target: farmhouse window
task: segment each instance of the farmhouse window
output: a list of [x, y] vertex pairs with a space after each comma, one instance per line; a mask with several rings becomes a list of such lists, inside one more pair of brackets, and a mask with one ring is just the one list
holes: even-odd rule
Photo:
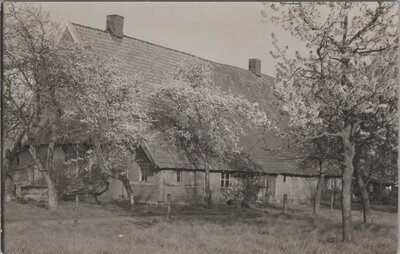
[[179, 170], [177, 172], [177, 182], [182, 182], [182, 172], [183, 171]]
[[286, 182], [286, 176], [283, 177], [283, 182]]
[[221, 187], [229, 187], [230, 182], [229, 173], [221, 173]]

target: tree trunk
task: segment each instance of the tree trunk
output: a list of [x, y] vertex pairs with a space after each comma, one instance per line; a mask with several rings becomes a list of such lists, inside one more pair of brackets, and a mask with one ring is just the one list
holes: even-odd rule
[[210, 177], [209, 171], [209, 167], [208, 162], [205, 161], [205, 195], [204, 200], [205, 198], [205, 204], [207, 208], [209, 208], [211, 207], [212, 195], [210, 185], [210, 181], [209, 177]]
[[14, 183], [13, 179], [11, 175], [7, 174], [6, 176], [5, 174], [5, 201], [7, 202], [11, 201], [14, 197]]
[[133, 190], [131, 186], [130, 182], [126, 174], [119, 174], [119, 175], [118, 179], [122, 182], [125, 188], [128, 195], [129, 201], [130, 201], [130, 205], [132, 208], [135, 204], [134, 199]]
[[36, 146], [32, 145], [29, 146], [29, 152], [35, 164], [39, 170], [42, 174], [46, 182], [48, 190], [48, 210], [56, 210], [58, 206], [58, 201], [57, 190], [55, 185], [55, 181], [53, 179], [53, 162], [55, 142], [55, 138], [52, 137], [47, 149], [46, 162], [45, 167], [43, 164], [38, 155]]
[[11, 157], [11, 153], [8, 149], [4, 158], [3, 165], [5, 181], [4, 182], [5, 189], [4, 187], [5, 193], [5, 201], [8, 202], [12, 200], [14, 195], [13, 191], [14, 183], [12, 176], [10, 172], [11, 165], [12, 161]]
[[46, 161], [44, 175], [46, 182], [48, 186], [48, 206], [49, 210], [56, 210], [58, 205], [58, 197], [57, 190], [54, 177], [54, 150], [56, 141], [54, 136], [52, 134], [51, 139], [49, 144], [48, 144], [46, 157]]
[[324, 186], [325, 176], [325, 169], [324, 162], [320, 162], [320, 174], [316, 188], [314, 200], [314, 215], [317, 216], [320, 214], [320, 208], [322, 191]]
[[370, 203], [368, 194], [367, 187], [363, 179], [362, 180], [362, 175], [359, 169], [358, 168], [357, 177], [357, 182], [360, 190], [361, 198], [363, 209], [363, 217], [364, 223], [368, 223], [367, 224], [372, 222], [371, 211]]
[[[124, 186], [129, 198], [131, 208], [133, 205], [134, 207], [134, 199], [133, 190], [130, 184], [130, 182], [128, 178], [125, 173], [116, 173], [110, 172], [106, 169], [104, 159], [102, 153], [101, 147], [101, 143], [99, 138], [92, 138], [92, 139], [94, 143], [95, 151], [97, 159], [98, 164], [102, 172], [112, 176], [112, 177], [117, 179], [121, 181]], [[118, 174], [117, 175], [117, 176], [114, 175]]]
[[3, 168], [3, 173], [5, 177], [5, 200], [6, 202], [11, 201], [14, 197], [15, 199], [14, 186], [14, 182], [11, 171], [12, 162], [18, 157], [18, 154], [22, 147], [22, 140], [25, 135], [25, 130], [18, 135], [18, 136], [15, 143], [13, 145], [11, 149], [6, 149], [4, 153], [2, 154], [4, 159], [2, 164]]
[[48, 192], [48, 209], [51, 210], [56, 210], [58, 206], [57, 191], [57, 190], [53, 181], [48, 173], [49, 172], [42, 172], [43, 175], [47, 184]]
[[343, 153], [344, 157], [344, 167], [342, 177], [342, 231], [343, 241], [351, 241], [352, 237], [352, 223], [351, 202], [352, 192], [351, 188], [352, 182], [352, 177], [354, 169], [353, 164], [353, 160], [355, 153], [355, 145], [352, 139], [353, 126], [348, 124], [344, 129], [342, 139], [344, 151]]

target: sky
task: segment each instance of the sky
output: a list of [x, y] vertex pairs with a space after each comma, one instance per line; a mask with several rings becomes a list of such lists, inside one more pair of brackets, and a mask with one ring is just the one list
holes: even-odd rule
[[261, 58], [262, 73], [275, 76], [275, 62], [269, 53], [272, 48], [271, 32], [275, 32], [276, 37], [294, 47], [302, 43], [291, 38], [288, 32], [282, 31], [276, 26], [265, 21], [260, 12], [267, 7], [258, 2], [225, 2], [215, 3], [199, 2], [195, 3], [185, 2], [166, 2], [124, 2], [113, 3], [107, 2], [72, 2], [50, 3], [39, 3], [44, 10], [49, 12], [51, 18], [61, 23], [68, 21], [105, 30], [106, 14], [116, 14], [124, 16], [124, 34], [133, 37], [181, 51], [214, 61], [247, 69], [249, 58]]

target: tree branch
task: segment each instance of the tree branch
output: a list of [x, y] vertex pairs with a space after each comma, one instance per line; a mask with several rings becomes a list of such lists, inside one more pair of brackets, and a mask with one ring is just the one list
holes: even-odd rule
[[378, 19], [382, 12], [383, 7], [382, 7], [381, 3], [379, 3], [379, 7], [376, 10], [370, 21], [361, 29], [348, 41], [348, 45], [350, 45], [354, 40], [358, 38], [369, 30], [375, 23]]
[[305, 140], [309, 140], [318, 139], [324, 137], [343, 137], [343, 133], [341, 132], [335, 133], [331, 133], [325, 132], [319, 135], [307, 137]]

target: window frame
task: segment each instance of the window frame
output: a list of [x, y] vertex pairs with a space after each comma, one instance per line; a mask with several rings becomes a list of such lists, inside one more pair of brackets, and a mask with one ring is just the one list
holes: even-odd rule
[[230, 176], [228, 172], [221, 172], [220, 179], [220, 187], [223, 188], [228, 188], [230, 185]]

